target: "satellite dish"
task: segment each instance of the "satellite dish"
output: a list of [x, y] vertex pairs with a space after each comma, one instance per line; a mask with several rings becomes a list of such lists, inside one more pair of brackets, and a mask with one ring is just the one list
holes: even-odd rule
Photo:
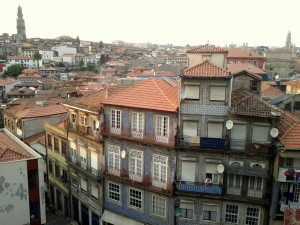
[[181, 90], [179, 93], [179, 95], [180, 99], [184, 99], [185, 97], [185, 91]]
[[121, 153], [121, 158], [125, 158], [126, 154], [125, 150], [122, 150]]
[[271, 138], [272, 137], [274, 138], [278, 136], [279, 132], [277, 128], [272, 128], [270, 131]]
[[275, 80], [278, 80], [279, 79], [279, 75], [275, 75]]
[[230, 120], [229, 119], [226, 123], [226, 127], [229, 131], [230, 130], [233, 128], [233, 122]]
[[219, 164], [217, 167], [217, 172], [221, 174], [224, 172], [224, 165], [223, 164]]

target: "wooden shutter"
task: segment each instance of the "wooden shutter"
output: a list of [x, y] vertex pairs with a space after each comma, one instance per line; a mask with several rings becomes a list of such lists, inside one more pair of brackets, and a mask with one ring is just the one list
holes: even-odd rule
[[217, 165], [219, 164], [209, 163], [205, 163], [206, 173], [217, 174], [218, 174], [217, 169]]
[[182, 181], [186, 181], [195, 182], [195, 176], [196, 166], [196, 162], [186, 161], [182, 161], [182, 170], [181, 179]]
[[187, 209], [192, 209], [193, 211], [194, 207], [194, 203], [193, 202], [181, 201], [180, 202], [180, 208]]
[[223, 136], [223, 123], [221, 123], [209, 122], [208, 125], [208, 137], [215, 138], [222, 138]]
[[199, 99], [199, 95], [200, 87], [195, 85], [185, 85], [185, 98], [188, 99]]
[[234, 124], [234, 125], [231, 131], [231, 138], [237, 140], [246, 140], [246, 136], [247, 126], [246, 124]]
[[197, 133], [198, 126], [198, 122], [192, 121], [184, 121], [183, 124], [183, 135], [188, 136], [197, 136], [198, 132]]
[[222, 86], [211, 86], [210, 89], [210, 100], [221, 101], [225, 101], [226, 97], [225, 96], [226, 91], [226, 87]]
[[254, 125], [253, 128], [253, 134], [252, 139], [254, 142], [265, 143], [268, 141], [269, 133], [269, 127], [267, 126], [258, 125]]
[[97, 170], [98, 170], [98, 156], [97, 152], [91, 151], [90, 150], [91, 154], [91, 167]]

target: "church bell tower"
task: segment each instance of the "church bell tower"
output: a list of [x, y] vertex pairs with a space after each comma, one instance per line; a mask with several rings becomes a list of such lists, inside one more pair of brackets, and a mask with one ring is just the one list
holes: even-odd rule
[[18, 42], [22, 42], [26, 40], [26, 31], [25, 22], [23, 18], [23, 15], [21, 6], [19, 5], [18, 9], [17, 20], [17, 40]]

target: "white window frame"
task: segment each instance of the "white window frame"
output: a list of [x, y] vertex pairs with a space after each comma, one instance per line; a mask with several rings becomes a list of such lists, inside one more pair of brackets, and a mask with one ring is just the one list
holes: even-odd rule
[[143, 151], [141, 151], [134, 149], [130, 149], [129, 166], [129, 177], [130, 179], [135, 181], [142, 182], [143, 178]]
[[163, 197], [155, 195], [152, 195], [152, 213], [157, 216], [161, 217], [166, 218], [167, 209], [166, 207], [167, 199]]
[[119, 176], [120, 176], [121, 161], [120, 154], [120, 146], [113, 145], [109, 144], [108, 147], [108, 172], [114, 175]]
[[[128, 203], [129, 207], [136, 209], [142, 210], [143, 208], [143, 203], [144, 205], [143, 198], [143, 191], [139, 189], [136, 189], [131, 187], [129, 188], [128, 189]], [[135, 193], [136, 191], [136, 195]]]
[[81, 176], [80, 181], [80, 186], [82, 191], [87, 192], [88, 187], [87, 180], [82, 178]]
[[108, 182], [108, 199], [111, 201], [117, 202], [121, 202], [122, 198], [121, 200], [121, 185], [113, 182]]
[[[223, 138], [224, 128], [224, 123], [222, 122], [208, 122], [207, 125], [207, 137], [216, 138]], [[211, 132], [209, 128], [210, 128], [210, 123], [213, 127], [214, 126], [216, 125], [221, 127], [218, 127], [222, 129], [217, 131], [219, 131], [220, 132], [217, 132], [221, 134], [217, 137], [211, 134]], [[215, 128], [216, 127], [212, 128], [215, 129]]]
[[228, 174], [228, 187], [237, 188], [241, 188], [242, 182], [242, 177], [243, 179], [242, 175], [236, 174]]
[[170, 118], [167, 116], [157, 115], [156, 118], [156, 141], [158, 142], [165, 143], [169, 143], [169, 122]]
[[[216, 222], [218, 221], [218, 216], [219, 206], [216, 204], [203, 204], [203, 212], [202, 219], [203, 221]], [[204, 212], [207, 211], [209, 212], [209, 219], [204, 219], [204, 215], [205, 217]], [[211, 212], [216, 212], [216, 216], [215, 220], [212, 220], [211, 216]], [[205, 210], [205, 208], [209, 208], [210, 207], [216, 207], [216, 211], [209, 210]]]
[[[258, 208], [252, 207], [248, 207], [246, 208], [245, 217], [245, 225], [259, 225], [260, 223], [260, 209]], [[253, 215], [253, 210], [257, 210], [258, 212], [258, 216]], [[247, 220], [249, 219], [250, 221]]]
[[77, 161], [77, 150], [72, 148], [71, 149], [71, 159], [73, 163], [76, 163]]
[[[83, 169], [86, 169], [87, 167], [87, 149], [81, 146], [79, 150], [80, 150], [80, 164]], [[83, 155], [82, 152], [85, 151], [85, 153], [85, 157], [83, 157], [84, 153]]]
[[143, 138], [144, 134], [144, 113], [137, 112], [133, 112], [132, 115], [132, 136], [136, 138]]
[[152, 185], [157, 187], [166, 189], [167, 185], [168, 171], [168, 157], [166, 156], [155, 154], [153, 154], [153, 158], [152, 163], [153, 161], [152, 175], [153, 179], [152, 180]]
[[238, 205], [230, 204], [226, 204], [225, 210], [224, 221], [227, 225], [228, 223], [231, 224], [238, 224], [239, 220], [239, 207]]
[[263, 189], [264, 179], [261, 177], [256, 177], [250, 176], [249, 178], [248, 185], [248, 189], [251, 190], [262, 191]]
[[121, 110], [113, 109], [111, 109], [111, 119], [110, 121], [111, 133], [116, 134], [121, 134], [122, 122], [122, 114]]
[[96, 199], [98, 200], [99, 198], [99, 187], [97, 185], [91, 184], [91, 196]]

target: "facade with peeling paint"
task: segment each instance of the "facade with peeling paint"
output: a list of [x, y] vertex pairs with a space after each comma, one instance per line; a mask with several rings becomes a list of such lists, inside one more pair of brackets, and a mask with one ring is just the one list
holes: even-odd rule
[[31, 224], [37, 225], [37, 224], [46, 224], [45, 203], [45, 194], [42, 164], [43, 166], [42, 157], [29, 147], [6, 130], [0, 130], [0, 211], [0, 224], [12, 224], [16, 225]]

